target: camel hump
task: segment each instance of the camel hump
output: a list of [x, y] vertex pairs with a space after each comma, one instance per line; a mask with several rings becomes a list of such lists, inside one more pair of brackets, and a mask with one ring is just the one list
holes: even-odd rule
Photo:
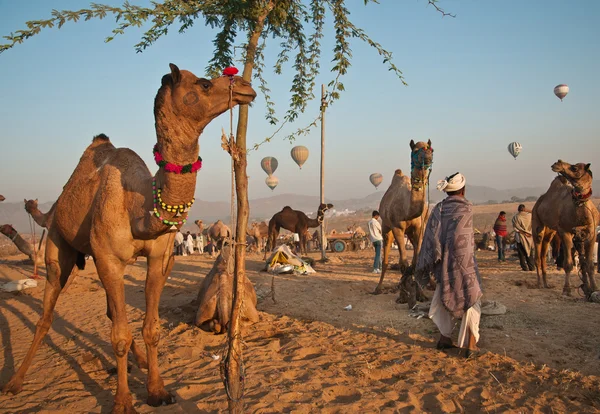
[[95, 143], [98, 141], [106, 142], [110, 142], [110, 140], [108, 136], [102, 133], [101, 134], [94, 136], [92, 142]]
[[402, 176], [403, 174], [401, 169], [396, 169], [395, 171], [395, 175]]

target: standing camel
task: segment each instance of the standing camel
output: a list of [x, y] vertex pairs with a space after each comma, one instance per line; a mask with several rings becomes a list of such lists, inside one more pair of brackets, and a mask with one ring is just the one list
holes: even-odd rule
[[532, 211], [532, 227], [535, 249], [536, 268], [538, 281], [538, 288], [542, 288], [542, 277], [544, 287], [548, 288], [546, 269], [547, 264], [545, 259], [550, 243], [556, 232], [560, 238], [563, 254], [563, 263], [556, 263], [565, 270], [565, 280], [563, 290], [564, 295], [571, 295], [570, 274], [573, 269], [573, 256], [570, 252], [574, 246], [579, 253], [584, 292], [587, 298], [597, 289], [594, 278], [593, 253], [596, 227], [600, 221], [600, 213], [590, 200], [592, 193], [592, 172], [589, 168], [590, 164], [580, 163], [572, 165], [559, 160], [551, 166], [551, 170], [559, 174], [552, 182], [547, 192], [540, 197], [535, 204]]
[[268, 224], [264, 222], [253, 222], [250, 228], [247, 229], [247, 235], [251, 236], [254, 239], [258, 253], [265, 249], [266, 241], [268, 237], [269, 231]]
[[[421, 142], [414, 143], [412, 139], [409, 144], [411, 151], [411, 174], [410, 178], [404, 175], [400, 169], [396, 170], [390, 186], [384, 195], [380, 203], [379, 212], [382, 220], [383, 250], [383, 259], [381, 276], [374, 293], [377, 294], [381, 293], [382, 285], [388, 265], [390, 251], [394, 238], [398, 246], [400, 269], [404, 272], [408, 265], [407, 260], [404, 235], [406, 234], [414, 247], [412, 264], [415, 265], [419, 252], [428, 210], [426, 200], [426, 190], [433, 161], [433, 150], [430, 139], [427, 143]], [[401, 280], [401, 290], [407, 282], [408, 277], [403, 276]]]
[[25, 206], [25, 210], [29, 213], [37, 225], [44, 228], [49, 228], [51, 224], [54, 214], [56, 206], [55, 202], [47, 213], [43, 213], [39, 210], [38, 205], [38, 199], [32, 200], [26, 200], [25, 198], [24, 202]]
[[320, 204], [317, 213], [317, 218], [311, 219], [303, 211], [294, 210], [290, 207], [286, 206], [279, 212], [274, 215], [269, 222], [268, 229], [268, 238], [264, 258], [266, 259], [267, 251], [273, 250], [281, 228], [283, 228], [293, 233], [298, 233], [300, 240], [300, 250], [301, 254], [306, 254], [307, 232], [308, 228], [312, 228], [320, 226], [323, 221], [325, 212], [334, 206], [331, 204]]
[[145, 287], [146, 311], [142, 332], [147, 351], [148, 373], [147, 388], [148, 394], [147, 403], [152, 406], [175, 403], [175, 399], [165, 388], [158, 369], [158, 345], [160, 338], [158, 307], [161, 293], [174, 262], [172, 251], [175, 233], [186, 221], [187, 212], [193, 201], [197, 171], [201, 166], [198, 137], [209, 122], [232, 106], [252, 103], [257, 93], [240, 77], [221, 77], [211, 80], [203, 79], [170, 63], [171, 72], [163, 77], [154, 104], [155, 125], [157, 140], [153, 153], [159, 168], [154, 177], [137, 153], [127, 148], [115, 148], [106, 135], [99, 134], [85, 151], [58, 199], [46, 246], [47, 281], [44, 295], [43, 314], [37, 326], [33, 342], [19, 369], [2, 390], [15, 394], [21, 391], [24, 377], [40, 344], [48, 331], [57, 300], [75, 264], [83, 260], [84, 254], [91, 255], [94, 259], [99, 277], [106, 291], [107, 315], [112, 321], [111, 340], [117, 363], [117, 387], [113, 409], [114, 413], [133, 413], [132, 397], [128, 386], [127, 355], [132, 343], [132, 335], [128, 326], [123, 277], [126, 266], [140, 256], [146, 256], [148, 269]]

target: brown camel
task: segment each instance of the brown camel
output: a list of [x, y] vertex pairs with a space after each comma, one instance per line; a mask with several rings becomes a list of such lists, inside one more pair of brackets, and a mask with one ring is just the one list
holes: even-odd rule
[[213, 257], [216, 251], [221, 249], [224, 240], [233, 237], [232, 233], [229, 227], [219, 220], [209, 226], [206, 230], [206, 235], [208, 240], [212, 242], [211, 258]]
[[[226, 332], [231, 314], [234, 284], [234, 264], [231, 246], [228, 241], [224, 241], [222, 249], [211, 270], [202, 282], [197, 299], [198, 309], [194, 324], [203, 330], [220, 334]], [[244, 273], [245, 293], [241, 318], [252, 323], [258, 322], [259, 318], [256, 308], [257, 299], [254, 286]]]
[[[384, 195], [380, 203], [379, 212], [382, 220], [383, 254], [382, 270], [379, 282], [375, 290], [375, 294], [381, 293], [382, 285], [388, 265], [390, 251], [394, 238], [398, 246], [400, 270], [403, 272], [408, 267], [404, 236], [406, 235], [414, 247], [412, 264], [415, 264], [419, 253], [428, 210], [426, 200], [426, 191], [433, 160], [433, 152], [430, 139], [427, 143], [421, 142], [414, 143], [412, 139], [410, 143], [411, 155], [411, 174], [410, 178], [404, 175], [400, 169], [396, 170], [390, 186]], [[406, 288], [405, 284], [409, 282], [407, 277], [403, 276], [400, 285], [401, 291]]]
[[106, 291], [108, 316], [112, 321], [111, 339], [117, 362], [117, 387], [113, 409], [115, 413], [135, 413], [128, 384], [127, 357], [130, 346], [135, 347], [127, 321], [123, 277], [126, 266], [140, 256], [146, 256], [148, 269], [145, 287], [146, 311], [142, 332], [147, 352], [148, 372], [147, 389], [149, 406], [174, 403], [175, 399], [165, 388], [158, 369], [158, 346], [160, 335], [158, 308], [161, 292], [174, 263], [173, 250], [175, 231], [182, 226], [195, 192], [199, 148], [198, 137], [209, 122], [232, 106], [251, 103], [257, 94], [241, 77], [221, 77], [211, 80], [203, 79], [170, 63], [171, 72], [163, 77], [154, 104], [155, 125], [157, 140], [154, 152], [159, 169], [154, 177], [140, 157], [130, 149], [114, 147], [106, 135], [97, 135], [84, 153], [58, 199], [46, 246], [47, 279], [42, 318], [37, 325], [33, 342], [22, 364], [2, 391], [15, 394], [21, 391], [24, 377], [40, 344], [48, 331], [57, 300], [75, 264], [82, 261], [85, 253], [94, 258], [99, 277]]
[[0, 196], [0, 202], [5, 201], [5, 197], [1, 195]]
[[198, 227], [200, 235], [201, 234], [202, 234], [204, 229], [203, 222], [202, 220], [195, 220], [194, 222]]
[[10, 239], [21, 252], [27, 256], [28, 256], [30, 260], [38, 266], [43, 264], [43, 260], [42, 255], [38, 254], [38, 255], [35, 254], [34, 247], [31, 243], [27, 242], [10, 224], [0, 225], [0, 232]]
[[251, 236], [254, 240], [254, 244], [257, 252], [263, 251], [265, 247], [269, 232], [268, 225], [266, 222], [253, 222], [250, 228], [247, 229], [247, 235]]
[[283, 228], [293, 233], [298, 233], [300, 240], [300, 250], [301, 254], [306, 254], [307, 232], [308, 228], [312, 228], [320, 226], [323, 221], [325, 212], [334, 206], [331, 204], [320, 204], [317, 213], [317, 218], [313, 219], [309, 218], [303, 211], [293, 210], [290, 206], [286, 206], [279, 212], [274, 215], [269, 222], [268, 229], [268, 236], [267, 245], [264, 258], [266, 259], [267, 251], [273, 250], [281, 228]]
[[[590, 200], [592, 193], [592, 183], [593, 179], [590, 164], [580, 163], [572, 165], [559, 160], [551, 166], [551, 170], [559, 174], [552, 182], [547, 192], [540, 197], [535, 204], [532, 211], [532, 228], [535, 247], [536, 266], [538, 281], [538, 288], [542, 288], [542, 277], [544, 287], [548, 288], [546, 269], [547, 264], [545, 260], [549, 244], [556, 232], [561, 241], [563, 252], [571, 252], [574, 246], [579, 253], [584, 293], [588, 298], [597, 289], [594, 278], [593, 253], [596, 226], [600, 221], [600, 213]], [[573, 255], [563, 254], [563, 263], [557, 263], [565, 270], [565, 280], [562, 294], [571, 295], [570, 274], [573, 269]]]
[[49, 228], [51, 224], [54, 214], [56, 206], [55, 202], [47, 213], [43, 213], [39, 210], [38, 205], [38, 200], [24, 200], [25, 205], [25, 209], [32, 217], [36, 224], [44, 228]]

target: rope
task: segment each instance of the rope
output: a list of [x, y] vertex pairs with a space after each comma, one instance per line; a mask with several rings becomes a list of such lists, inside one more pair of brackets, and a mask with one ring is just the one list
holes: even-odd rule
[[[34, 256], [33, 258], [34, 264], [33, 273], [32, 277], [35, 279], [38, 278], [37, 268], [38, 256], [38, 250], [36, 246], [36, 240], [35, 223], [32, 219], [32, 218], [31, 214], [28, 214], [31, 233], [33, 237], [32, 243]], [[15, 236], [16, 238], [16, 233]]]

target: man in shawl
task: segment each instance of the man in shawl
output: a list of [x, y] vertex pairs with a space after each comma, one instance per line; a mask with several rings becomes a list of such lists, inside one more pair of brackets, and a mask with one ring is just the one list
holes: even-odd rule
[[518, 213], [513, 217], [512, 222], [515, 233], [515, 238], [517, 245], [517, 250], [521, 267], [523, 271], [533, 271], [535, 268], [533, 257], [533, 245], [531, 219], [531, 213], [526, 209], [525, 205], [521, 204], [518, 207]]
[[426, 227], [423, 241], [416, 268], [416, 280], [423, 286], [428, 283], [430, 273], [434, 274], [437, 284], [430, 308], [429, 316], [437, 326], [441, 335], [437, 349], [454, 348], [451, 337], [455, 324], [454, 319], [462, 318], [458, 340], [458, 344], [467, 358], [477, 350], [477, 343], [479, 339], [480, 301], [482, 294], [480, 277], [474, 253], [475, 249], [472, 205], [465, 197], [465, 189], [466, 179], [461, 173], [456, 173], [439, 182], [437, 188], [447, 193], [447, 197], [434, 207]]

